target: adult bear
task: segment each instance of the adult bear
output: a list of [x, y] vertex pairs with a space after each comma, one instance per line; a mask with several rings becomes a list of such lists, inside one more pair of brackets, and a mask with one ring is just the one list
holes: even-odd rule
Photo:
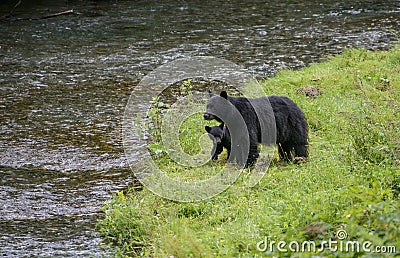
[[[225, 110], [221, 110], [223, 99], [231, 103], [239, 112], [247, 127], [249, 143], [249, 148], [247, 160], [244, 166], [250, 166], [254, 164], [259, 155], [258, 146], [259, 143], [266, 144], [277, 144], [280, 158], [292, 162], [294, 153], [295, 160], [308, 158], [308, 125], [304, 114], [298, 106], [289, 98], [282, 96], [272, 96], [257, 98], [232, 97], [228, 96], [226, 91], [222, 91], [219, 96], [210, 92], [210, 97], [204, 115], [204, 120], [216, 120], [220, 122], [227, 119], [231, 121], [227, 128], [232, 131], [235, 126], [233, 121], [237, 120], [237, 117], [232, 117], [232, 108], [228, 108], [224, 106]], [[275, 120], [275, 127], [271, 125], [271, 118], [272, 113]], [[243, 163], [239, 159], [238, 163]], [[241, 148], [238, 144], [236, 147]]]

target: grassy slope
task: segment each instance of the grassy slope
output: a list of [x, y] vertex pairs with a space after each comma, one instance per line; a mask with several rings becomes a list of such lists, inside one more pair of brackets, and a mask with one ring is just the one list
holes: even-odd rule
[[[400, 77], [400, 47], [387, 52], [369, 52], [365, 50], [350, 50], [325, 62], [307, 67], [298, 71], [283, 70], [272, 78], [262, 82], [268, 95], [284, 95], [293, 99], [304, 110], [310, 126], [310, 161], [298, 165], [285, 163], [274, 160], [260, 184], [253, 188], [246, 187], [242, 178], [225, 192], [212, 199], [197, 203], [176, 203], [157, 197], [145, 189], [124, 194], [120, 193], [105, 207], [106, 218], [98, 223], [99, 231], [105, 241], [112, 243], [120, 254], [166, 257], [211, 257], [215, 256], [224, 257], [263, 255], [256, 248], [256, 244], [267, 236], [276, 241], [309, 240], [319, 241], [333, 239], [338, 229], [344, 228], [350, 237], [346, 240], [371, 241], [375, 245], [395, 245], [400, 252], [400, 206], [399, 201], [400, 183]], [[313, 99], [298, 92], [298, 88], [316, 86], [322, 94]], [[349, 256], [349, 253], [339, 254], [324, 250], [321, 256]], [[211, 171], [222, 163], [214, 163], [203, 169]], [[166, 159], [161, 161], [165, 168], [175, 168]], [[187, 170], [171, 169], [181, 175], [191, 172]], [[275, 249], [272, 253], [279, 256], [284, 255]], [[297, 255], [306, 257], [310, 254], [298, 253]]]

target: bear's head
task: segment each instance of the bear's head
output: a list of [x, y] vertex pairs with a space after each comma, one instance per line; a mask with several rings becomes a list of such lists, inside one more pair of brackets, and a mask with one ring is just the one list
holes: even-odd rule
[[205, 120], [211, 120], [215, 119], [219, 122], [223, 122], [220, 117], [217, 116], [216, 113], [221, 113], [221, 111], [226, 110], [226, 106], [224, 109], [223, 105], [226, 104], [221, 101], [221, 97], [225, 99], [225, 100], [229, 99], [226, 91], [222, 91], [219, 96], [209, 91], [210, 98], [206, 107], [206, 111], [203, 116]]

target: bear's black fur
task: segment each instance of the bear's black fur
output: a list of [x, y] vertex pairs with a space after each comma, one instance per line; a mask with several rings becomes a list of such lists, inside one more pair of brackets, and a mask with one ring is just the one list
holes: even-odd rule
[[[248, 131], [250, 144], [249, 149], [249, 154], [246, 162], [246, 166], [253, 165], [259, 155], [258, 148], [258, 143], [269, 144], [277, 143], [280, 158], [289, 161], [293, 161], [293, 153], [296, 158], [308, 158], [308, 126], [304, 114], [298, 106], [289, 98], [282, 96], [272, 96], [250, 99], [242, 97], [229, 97], [224, 90], [219, 96], [210, 93], [210, 97], [203, 119], [210, 120], [214, 119], [218, 121], [223, 122], [216, 114], [222, 112], [215, 110], [221, 100], [220, 96], [233, 104], [240, 113], [247, 127]], [[275, 118], [276, 132], [276, 142], [270, 142], [274, 137], [268, 138], [269, 134], [275, 133], [274, 128], [264, 124], [262, 127], [259, 122], [268, 123], [268, 117], [271, 107]], [[229, 118], [231, 112], [228, 110], [223, 112], [224, 116]], [[268, 130], [268, 132], [261, 132], [261, 128]]]
[[212, 156], [212, 160], [216, 160], [218, 159], [218, 155], [223, 151], [223, 148], [226, 148], [228, 153], [228, 158], [230, 155], [231, 147], [231, 143], [230, 134], [228, 128], [222, 123], [218, 126], [212, 126], [214, 127], [205, 126], [205, 129], [210, 136], [211, 139], [215, 141], [215, 147], [213, 150]]

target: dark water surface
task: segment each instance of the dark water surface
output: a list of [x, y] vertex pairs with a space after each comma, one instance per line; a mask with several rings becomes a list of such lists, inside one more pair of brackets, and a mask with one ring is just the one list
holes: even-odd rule
[[[113, 192], [124, 189], [134, 181], [124, 159], [120, 130], [123, 111], [131, 91], [143, 76], [160, 65], [177, 58], [198, 55], [210, 55], [229, 60], [245, 67], [257, 77], [268, 77], [283, 68], [297, 68], [321, 60], [328, 55], [338, 53], [349, 47], [365, 47], [369, 49], [387, 49], [395, 40], [400, 27], [400, 1], [367, 1], [363, 0], [341, 1], [252, 1], [28, 1], [24, 1], [7, 17], [17, 1], [0, 3], [0, 35], [0, 256], [13, 257], [65, 257], [110, 256], [99, 247], [100, 240], [94, 229], [96, 220], [101, 217], [100, 208]], [[32, 19], [71, 9], [75, 10], [73, 14], [44, 19]]]

